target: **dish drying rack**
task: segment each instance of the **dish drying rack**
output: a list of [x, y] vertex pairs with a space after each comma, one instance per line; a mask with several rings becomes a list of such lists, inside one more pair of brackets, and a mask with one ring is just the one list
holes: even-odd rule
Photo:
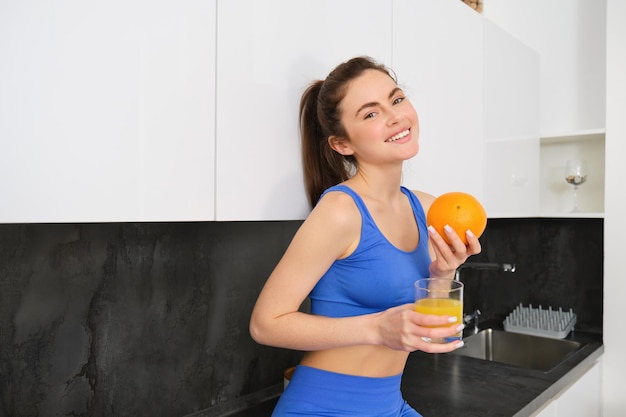
[[572, 331], [576, 322], [576, 317], [571, 308], [567, 311], [563, 311], [561, 307], [557, 310], [553, 310], [551, 306], [544, 310], [541, 305], [537, 308], [533, 308], [531, 303], [527, 308], [520, 303], [506, 318], [503, 323], [505, 331], [558, 339], [563, 339]]

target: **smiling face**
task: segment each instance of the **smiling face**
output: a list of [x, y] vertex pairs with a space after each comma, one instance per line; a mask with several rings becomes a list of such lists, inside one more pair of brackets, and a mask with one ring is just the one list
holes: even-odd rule
[[349, 85], [345, 96], [341, 103], [341, 121], [347, 134], [347, 138], [331, 136], [328, 141], [336, 151], [344, 155], [354, 155], [360, 165], [364, 163], [396, 163], [409, 159], [417, 154], [418, 150], [419, 123], [417, 113], [410, 102], [392, 78], [380, 71], [374, 70], [367, 70], [360, 76], [352, 81]]

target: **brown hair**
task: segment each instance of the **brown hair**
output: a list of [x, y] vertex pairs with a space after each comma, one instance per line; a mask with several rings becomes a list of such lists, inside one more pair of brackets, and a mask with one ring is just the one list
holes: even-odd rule
[[341, 123], [340, 103], [345, 96], [349, 83], [367, 70], [371, 69], [383, 72], [396, 81], [395, 74], [384, 66], [369, 57], [362, 56], [353, 58], [337, 66], [327, 77], [324, 81], [320, 80], [314, 82], [306, 89], [301, 98], [300, 105], [300, 127], [305, 184], [309, 202], [314, 207], [324, 190], [348, 179], [356, 166], [356, 159], [351, 155], [344, 156], [338, 153], [329, 146], [328, 139], [331, 135], [347, 137], [344, 127]]

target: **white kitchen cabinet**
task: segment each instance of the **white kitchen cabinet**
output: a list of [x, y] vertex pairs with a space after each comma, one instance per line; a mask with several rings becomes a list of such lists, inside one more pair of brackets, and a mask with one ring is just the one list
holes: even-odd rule
[[[540, 211], [542, 217], [602, 217], [604, 210], [604, 142], [606, 94], [606, 1], [589, 2], [584, 0], [556, 0], [548, 2], [537, 0], [514, 0], [505, 2], [489, 2], [484, 9], [485, 17], [520, 40], [539, 53], [541, 61], [540, 90], [541, 133], [540, 160]], [[572, 206], [572, 191], [562, 178], [566, 160], [573, 157], [587, 158], [591, 169], [588, 182], [580, 187], [579, 196], [583, 213], [569, 213]]]
[[556, 414], [557, 410], [556, 409], [557, 407], [555, 402], [551, 400], [551, 401], [542, 408], [537, 412], [532, 415], [531, 417], [557, 417]]
[[224, 0], [218, 2], [217, 58], [217, 97], [216, 220], [279, 220], [302, 219], [308, 214], [309, 208], [304, 188], [301, 160], [298, 107], [302, 92], [313, 80], [325, 78], [329, 71], [341, 62], [358, 55], [369, 55], [386, 64], [391, 64], [392, 29], [391, 3], [385, 0], [304, 0], [295, 2], [290, 0]]
[[489, 218], [499, 218], [538, 217], [539, 210], [539, 138], [534, 139], [524, 139], [485, 142], [485, 194], [484, 205]]
[[539, 137], [540, 133], [539, 100], [540, 59], [538, 54], [520, 41], [488, 20], [484, 20], [484, 53], [483, 90], [484, 104], [483, 111], [485, 150], [485, 194], [484, 205], [489, 217], [536, 217], [540, 210], [539, 190], [540, 168]]
[[298, 109], [301, 93], [312, 80], [325, 77], [336, 64], [357, 55], [369, 55], [393, 67], [420, 116], [420, 154], [405, 164], [404, 185], [436, 194], [454, 190], [470, 192], [484, 202], [490, 216], [528, 215], [536, 203], [529, 190], [536, 180], [534, 142], [528, 109], [536, 91], [528, 80], [535, 77], [528, 52], [500, 34], [496, 36], [482, 16], [457, 0], [349, 0], [343, 1], [235, 0], [191, 1], [177, 3], [117, 0], [99, 5], [62, 0], [51, 4], [41, 2], [32, 8], [15, 0], [0, 4], [0, 59], [11, 64], [0, 67], [0, 196], [0, 222], [180, 221], [195, 220], [287, 220], [304, 218], [309, 210], [302, 179]]
[[583, 375], [552, 398], [551, 401], [531, 417], [602, 417], [601, 376], [602, 363], [600, 359], [587, 370], [586, 370]]
[[392, 66], [398, 74], [400, 84], [404, 87], [420, 118], [420, 150], [417, 156], [406, 163], [403, 181], [408, 188], [422, 190], [437, 195], [451, 191], [465, 191], [483, 200], [483, 153], [482, 104], [483, 90], [482, 83], [483, 61], [482, 16], [459, 1], [393, 0], [393, 57]]
[[54, 222], [204, 220], [213, 218], [214, 109], [215, 35], [216, 1], [157, 2], [142, 0], [117, 0], [99, 3], [66, 0], [29, 2], [10, 0], [0, 4], [0, 140], [2, 144], [0, 155], [0, 222]]
[[555, 398], [556, 406], [556, 417], [598, 417], [602, 416], [601, 394], [601, 372], [602, 362], [598, 361], [582, 376], [570, 386], [563, 391]]
[[606, 1], [602, 0], [590, 2], [586, 0], [511, 0], [506, 2], [492, 1], [485, 4], [484, 14], [487, 19], [492, 21], [539, 53], [541, 57], [541, 137], [560, 136], [567, 133], [601, 128], [605, 127], [606, 41]]
[[486, 141], [494, 141], [527, 139], [534, 140], [540, 138], [540, 115], [539, 111], [540, 93], [540, 55], [518, 39], [489, 20], [484, 19], [483, 24], [484, 60], [483, 74], [484, 96], [484, 137]]

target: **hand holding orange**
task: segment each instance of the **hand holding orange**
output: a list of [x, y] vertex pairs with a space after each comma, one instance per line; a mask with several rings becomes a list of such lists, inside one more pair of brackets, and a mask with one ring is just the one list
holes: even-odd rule
[[445, 240], [450, 244], [444, 231], [444, 226], [449, 225], [459, 236], [465, 245], [467, 245], [466, 231], [469, 230], [478, 238], [484, 232], [487, 222], [487, 217], [486, 212], [481, 204], [476, 198], [469, 194], [461, 192], [450, 192], [441, 195], [434, 200], [427, 214], [427, 224], [432, 225]]

